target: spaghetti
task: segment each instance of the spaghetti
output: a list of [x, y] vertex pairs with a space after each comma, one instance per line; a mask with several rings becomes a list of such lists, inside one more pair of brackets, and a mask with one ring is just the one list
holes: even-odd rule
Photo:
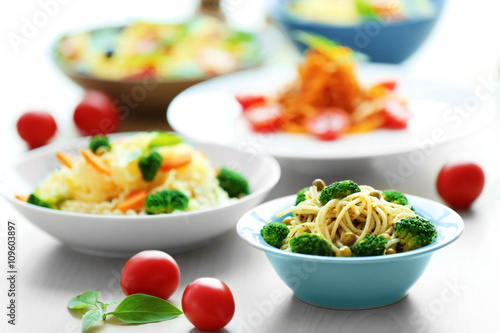
[[345, 247], [355, 246], [368, 235], [382, 235], [387, 241], [386, 246], [386, 252], [390, 249], [389, 253], [396, 253], [396, 247], [400, 240], [395, 236], [394, 227], [399, 220], [418, 215], [412, 210], [410, 205], [402, 205], [384, 200], [380, 192], [369, 186], [360, 186], [361, 191], [340, 199], [333, 199], [322, 205], [319, 199], [320, 192], [314, 184], [305, 193], [305, 200], [278, 215], [279, 218], [293, 212], [291, 217], [285, 218], [283, 222], [289, 227], [289, 232], [280, 249], [291, 251], [289, 244], [290, 239], [304, 233], [311, 233], [323, 236], [330, 244], [335, 255], [340, 256], [345, 256]]

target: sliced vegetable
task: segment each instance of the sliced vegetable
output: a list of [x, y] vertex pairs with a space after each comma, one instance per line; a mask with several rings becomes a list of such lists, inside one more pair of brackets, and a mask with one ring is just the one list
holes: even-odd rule
[[235, 97], [236, 101], [242, 106], [243, 111], [247, 111], [250, 107], [261, 104], [265, 104], [265, 97], [261, 95], [238, 95], [236, 96]]
[[280, 127], [282, 120], [282, 109], [280, 105], [266, 105], [249, 108], [244, 114], [245, 118], [249, 121], [253, 131], [263, 133], [268, 133], [276, 131]]
[[303, 31], [298, 31], [293, 35], [297, 40], [305, 44], [311, 48], [319, 51], [331, 57], [335, 57], [335, 53], [336, 53], [335, 49], [340, 45], [332, 40], [321, 35], [308, 33]]
[[321, 140], [332, 140], [337, 139], [340, 135], [346, 131], [350, 123], [349, 117], [346, 112], [341, 109], [337, 108], [329, 108], [322, 111], [322, 112], [310, 119], [307, 125], [307, 129], [310, 133], [316, 137]]
[[62, 152], [57, 152], [56, 154], [56, 158], [58, 159], [61, 164], [69, 168], [71, 168], [75, 165], [78, 160], [75, 156]]
[[27, 202], [29, 197], [29, 195], [21, 194], [16, 194], [14, 197], [19, 200], [24, 201], [22, 202]]
[[382, 112], [385, 118], [384, 127], [391, 129], [403, 129], [407, 127], [408, 121], [412, 118], [412, 114], [409, 110], [406, 105], [392, 101], [387, 101], [385, 106]]
[[179, 137], [174, 134], [165, 132], [159, 132], [157, 136], [151, 140], [148, 146], [149, 148], [153, 148], [157, 147], [174, 145], [182, 142], [183, 141]]
[[394, 91], [396, 89], [397, 85], [397, 81], [393, 80], [389, 80], [387, 81], [380, 82], [375, 86], [380, 86], [386, 88], [387, 90]]
[[139, 212], [144, 206], [147, 196], [147, 192], [144, 190], [136, 190], [127, 195], [124, 200], [117, 204], [117, 208], [123, 212], [125, 212], [131, 209], [137, 212]]
[[167, 171], [185, 166], [192, 162], [192, 154], [188, 153], [183, 153], [185, 154], [174, 156], [172, 156], [167, 158], [163, 158], [161, 167], [160, 168], [161, 171]]
[[124, 78], [124, 80], [131, 81], [140, 81], [144, 79], [154, 78], [156, 76], [155, 72], [155, 68], [152, 66], [148, 66], [134, 74], [128, 76]]
[[381, 127], [385, 124], [386, 120], [386, 118], [382, 113], [378, 113], [364, 119], [360, 122], [357, 123], [348, 128], [348, 133], [361, 133], [371, 131]]
[[111, 175], [111, 170], [107, 164], [105, 164], [103, 160], [98, 156], [93, 153], [88, 149], [84, 149], [80, 152], [83, 157], [84, 157], [85, 161], [91, 165], [95, 170], [106, 175]]

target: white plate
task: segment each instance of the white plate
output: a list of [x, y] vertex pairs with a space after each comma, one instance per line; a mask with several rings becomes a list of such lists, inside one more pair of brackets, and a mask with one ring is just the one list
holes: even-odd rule
[[234, 148], [212, 144], [197, 145], [207, 154], [214, 165], [231, 167], [238, 170], [247, 178], [251, 191], [249, 195], [213, 208], [176, 214], [120, 216], [74, 213], [45, 208], [25, 203], [14, 198], [15, 193], [31, 193], [37, 184], [51, 172], [59, 168], [60, 164], [55, 157], [55, 153], [60, 151], [72, 153], [76, 153], [88, 144], [88, 138], [80, 138], [71, 141], [52, 144], [29, 152], [7, 169], [2, 171], [0, 179], [0, 192], [13, 206], [32, 223], [64, 244], [77, 251], [94, 255], [112, 257], [128, 257], [142, 250], [151, 249], [165, 250], [170, 253], [179, 253], [203, 246], [214, 238], [234, 228], [240, 216], [253, 207], [262, 202], [280, 178], [280, 167], [274, 158], [260, 156], [250, 159], [243, 153]]
[[302, 171], [313, 172], [332, 171], [332, 164], [323, 162], [335, 162], [333, 169], [340, 172], [363, 166], [370, 166], [368, 162], [382, 157], [407, 153], [426, 148], [430, 145], [435, 146], [465, 137], [481, 129], [494, 117], [495, 109], [492, 100], [482, 100], [471, 91], [445, 83], [411, 77], [401, 72], [396, 66], [371, 64], [363, 64], [358, 71], [362, 83], [367, 84], [394, 78], [399, 82], [398, 91], [409, 101], [409, 107], [414, 115], [406, 130], [387, 130], [383, 129], [365, 133], [345, 135], [336, 141], [322, 142], [308, 135], [283, 133], [259, 134], [253, 132], [241, 115], [241, 108], [232, 96], [238, 93], [271, 95], [293, 80], [296, 75], [296, 69], [290, 66], [270, 67], [247, 71], [209, 80], [191, 87], [178, 95], [170, 105], [167, 114], [170, 125], [179, 133], [197, 142], [215, 142], [230, 145], [244, 150], [251, 154], [261, 153], [273, 155], [286, 165]]

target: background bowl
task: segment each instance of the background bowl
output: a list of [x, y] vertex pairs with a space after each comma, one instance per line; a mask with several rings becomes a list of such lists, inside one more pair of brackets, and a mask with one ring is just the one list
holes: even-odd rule
[[[70, 33], [60, 37], [54, 44], [52, 48], [52, 58], [56, 65], [66, 77], [84, 89], [93, 89], [102, 91], [110, 95], [115, 101], [119, 102], [118, 106], [130, 103], [130, 98], [137, 106], [132, 108], [134, 112], [153, 114], [163, 114], [171, 101], [177, 94], [191, 86], [218, 75], [206, 76], [198, 76], [190, 78], [181, 78], [171, 79], [151, 77], [137, 78], [122, 80], [106, 79], [93, 76], [70, 67], [60, 55], [58, 50], [61, 42], [65, 37], [73, 35]], [[236, 71], [260, 67], [265, 62], [268, 57], [268, 49], [269, 41], [279, 33], [276, 28], [268, 27], [265, 29], [272, 38], [258, 36], [257, 42], [262, 46], [258, 53], [250, 60], [242, 62]], [[98, 34], [107, 31], [121, 31], [125, 26], [118, 26], [116, 27], [106, 27], [89, 30], [88, 33], [93, 34]]]
[[200, 247], [216, 237], [233, 228], [241, 215], [262, 201], [280, 179], [280, 167], [273, 157], [251, 156], [233, 148], [221, 146], [216, 144], [196, 145], [207, 154], [215, 166], [228, 166], [239, 170], [248, 180], [251, 191], [250, 195], [214, 208], [169, 215], [109, 216], [67, 212], [39, 207], [13, 198], [16, 193], [31, 193], [36, 185], [50, 172], [56, 170], [60, 166], [55, 157], [56, 152], [63, 151], [75, 154], [88, 143], [88, 138], [81, 138], [73, 141], [49, 145], [29, 152], [19, 161], [3, 172], [0, 181], [0, 189], [5, 198], [27, 219], [36, 226], [54, 237], [67, 246], [77, 251], [100, 256], [119, 257], [129, 257], [140, 250], [151, 249], [165, 250], [170, 253], [179, 253]]
[[442, 204], [426, 199], [409, 195], [407, 196], [410, 203], [420, 215], [430, 220], [438, 230], [435, 242], [417, 250], [385, 256], [344, 258], [313, 256], [282, 251], [267, 244], [260, 235], [260, 229], [270, 220], [279, 221], [276, 214], [287, 209], [295, 203], [296, 194], [265, 203], [246, 213], [238, 222], [237, 229], [239, 236], [250, 245], [265, 252], [271, 264], [279, 276], [292, 290], [297, 298], [307, 303], [323, 307], [341, 309], [364, 309], [389, 305], [405, 297], [412, 286], [423, 273], [434, 251], [453, 242], [461, 235], [464, 227], [461, 217], [455, 212]]
[[321, 35], [369, 56], [372, 62], [401, 63], [414, 53], [424, 42], [432, 30], [443, 9], [445, 0], [431, 0], [435, 7], [435, 13], [431, 18], [409, 19], [399, 22], [387, 23], [375, 21], [367, 22], [353, 26], [339, 26], [318, 23], [298, 19], [287, 14], [287, 5], [291, 0], [276, 0], [271, 8], [269, 15], [280, 27], [300, 52], [306, 51], [307, 46], [296, 39], [296, 31], [303, 31]]

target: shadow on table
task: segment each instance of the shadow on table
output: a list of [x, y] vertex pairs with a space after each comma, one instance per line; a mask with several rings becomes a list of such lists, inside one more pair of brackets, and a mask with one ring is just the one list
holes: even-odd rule
[[29, 264], [24, 266], [22, 271], [23, 277], [29, 284], [36, 285], [39, 289], [49, 291], [68, 291], [75, 294], [71, 297], [77, 296], [78, 292], [82, 292], [86, 290], [93, 290], [100, 291], [102, 299], [108, 301], [122, 294], [120, 284], [120, 273], [127, 259], [117, 259], [92, 256], [76, 252], [65, 246], [59, 243], [53, 243], [54, 245], [41, 251], [33, 251]]
[[287, 299], [283, 300], [283, 308], [279, 311], [287, 317], [277, 321], [272, 321], [276, 323], [271, 331], [289, 331], [304, 332], [320, 323], [319, 327], [329, 327], [328, 332], [373, 332], [396, 333], [415, 333], [424, 331], [428, 324], [422, 321], [426, 319], [418, 317], [419, 310], [417, 302], [412, 299], [411, 293], [398, 302], [388, 306], [373, 309], [361, 310], [338, 310], [322, 308], [310, 305], [303, 302], [290, 293]]

